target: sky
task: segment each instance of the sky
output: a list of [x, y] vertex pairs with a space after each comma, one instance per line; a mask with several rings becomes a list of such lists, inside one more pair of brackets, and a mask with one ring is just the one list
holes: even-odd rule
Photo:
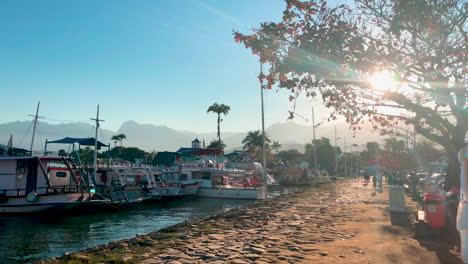
[[[216, 116], [205, 112], [213, 102], [228, 104], [231, 108], [229, 115], [223, 118], [222, 130], [236, 132], [259, 129], [261, 125], [259, 83], [257, 78], [259, 69], [258, 58], [241, 44], [235, 42], [232, 35], [234, 29], [246, 34], [263, 21], [280, 21], [285, 5], [283, 0], [177, 0], [101, 1], [89, 0], [73, 1], [51, 0], [32, 1], [16, 0], [2, 0], [0, 4], [0, 88], [1, 95], [0, 123], [31, 119], [27, 115], [35, 112], [37, 101], [41, 102], [40, 115], [46, 117], [43, 121], [51, 123], [83, 122], [96, 115], [96, 106], [100, 103], [102, 123], [101, 128], [117, 130], [124, 121], [133, 120], [139, 123], [165, 125], [174, 129], [198, 132], [212, 132], [216, 130]], [[266, 126], [273, 123], [287, 121], [290, 105], [287, 91], [278, 91], [274, 89], [265, 91], [265, 114]], [[297, 112], [305, 117], [310, 117], [312, 102], [304, 98], [298, 101]], [[316, 120], [325, 119], [327, 111], [316, 102]], [[305, 124], [310, 121], [295, 118], [295, 122]]]

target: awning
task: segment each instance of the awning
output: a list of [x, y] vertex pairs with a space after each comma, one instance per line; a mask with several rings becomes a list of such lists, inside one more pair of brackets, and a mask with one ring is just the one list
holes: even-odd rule
[[[55, 143], [60, 144], [70, 144], [77, 143], [81, 145], [88, 146], [94, 146], [96, 141], [94, 138], [76, 138], [66, 137], [64, 138], [59, 140], [51, 141], [47, 141], [47, 144]], [[109, 146], [99, 141], [97, 141], [98, 145], [98, 147], [106, 147]]]

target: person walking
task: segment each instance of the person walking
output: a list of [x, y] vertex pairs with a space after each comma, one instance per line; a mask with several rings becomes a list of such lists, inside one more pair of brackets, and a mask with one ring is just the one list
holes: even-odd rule
[[377, 177], [375, 174], [372, 179], [373, 183], [373, 187], [374, 193], [376, 191], [377, 187]]

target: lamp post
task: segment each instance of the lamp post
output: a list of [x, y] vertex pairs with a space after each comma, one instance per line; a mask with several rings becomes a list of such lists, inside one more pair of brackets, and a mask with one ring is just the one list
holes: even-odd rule
[[334, 151], [335, 161], [335, 175], [338, 171], [338, 155], [337, 151], [338, 149], [337, 140], [342, 138], [337, 137], [337, 133], [336, 124], [335, 126], [335, 141], [334, 145], [335, 145]]
[[261, 101], [261, 105], [262, 125], [262, 166], [263, 168], [262, 173], [262, 177], [264, 190], [265, 200], [268, 196], [267, 193], [268, 191], [267, 186], [267, 182], [266, 161], [266, 150], [265, 135], [265, 131], [264, 110], [264, 98], [263, 93], [264, 87], [262, 82], [263, 74], [263, 66], [261, 60], [260, 62], [260, 73]]
[[314, 108], [312, 105], [312, 118], [313, 134], [313, 140], [314, 156], [314, 168], [316, 172], [317, 170], [317, 157], [316, 146], [315, 129], [315, 123], [314, 112]]

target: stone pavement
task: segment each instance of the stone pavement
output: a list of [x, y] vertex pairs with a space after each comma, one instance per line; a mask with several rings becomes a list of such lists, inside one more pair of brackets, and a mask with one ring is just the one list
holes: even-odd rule
[[371, 187], [356, 179], [351, 179], [307, 189], [305, 192], [255, 203], [245, 207], [234, 209], [220, 215], [206, 218], [194, 223], [182, 224], [156, 232], [117, 242], [45, 262], [60, 263], [170, 263], [174, 264], [185, 263], [351, 263], [442, 263], [436, 253], [422, 246], [413, 238], [411, 229], [391, 225], [387, 209], [388, 192], [374, 194]]

